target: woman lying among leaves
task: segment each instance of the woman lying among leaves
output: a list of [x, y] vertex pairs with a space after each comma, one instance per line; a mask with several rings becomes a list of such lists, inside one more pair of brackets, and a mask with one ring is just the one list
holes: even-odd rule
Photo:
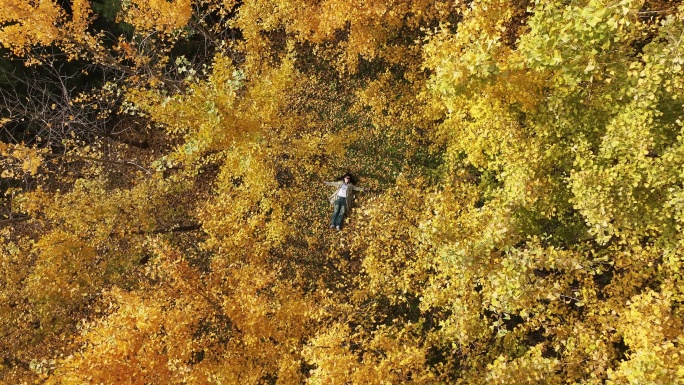
[[330, 196], [329, 200], [334, 209], [333, 211], [330, 228], [335, 228], [339, 231], [341, 228], [344, 216], [351, 206], [353, 199], [353, 191], [363, 191], [365, 189], [355, 186], [355, 180], [352, 174], [347, 173], [333, 182], [323, 182], [329, 186], [336, 187], [335, 193]]

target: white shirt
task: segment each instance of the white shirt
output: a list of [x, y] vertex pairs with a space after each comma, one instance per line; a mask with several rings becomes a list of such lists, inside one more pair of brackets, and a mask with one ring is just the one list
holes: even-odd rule
[[347, 198], [347, 192], [348, 184], [344, 183], [340, 188], [338, 191], [338, 196]]

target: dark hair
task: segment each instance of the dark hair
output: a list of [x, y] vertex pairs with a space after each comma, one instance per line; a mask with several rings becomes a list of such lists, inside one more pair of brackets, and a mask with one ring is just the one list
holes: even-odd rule
[[337, 179], [338, 180], [344, 180], [345, 177], [349, 177], [350, 179], [350, 183], [355, 184], [356, 184], [356, 178], [350, 173], [348, 172], [346, 173]]

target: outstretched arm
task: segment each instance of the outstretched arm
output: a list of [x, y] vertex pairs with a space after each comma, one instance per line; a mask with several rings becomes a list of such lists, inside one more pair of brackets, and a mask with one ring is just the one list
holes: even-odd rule
[[358, 187], [354, 185], [352, 185], [352, 189], [356, 191], [364, 191], [364, 188]]
[[329, 186], [333, 186], [333, 187], [337, 186], [337, 182], [334, 182], [324, 181], [324, 184]]

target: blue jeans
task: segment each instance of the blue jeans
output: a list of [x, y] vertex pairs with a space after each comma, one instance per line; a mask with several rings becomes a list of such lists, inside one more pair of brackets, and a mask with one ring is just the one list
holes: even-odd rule
[[341, 227], [342, 223], [346, 210], [346, 198], [338, 196], [334, 204], [334, 212], [333, 210], [331, 225], [337, 227]]

